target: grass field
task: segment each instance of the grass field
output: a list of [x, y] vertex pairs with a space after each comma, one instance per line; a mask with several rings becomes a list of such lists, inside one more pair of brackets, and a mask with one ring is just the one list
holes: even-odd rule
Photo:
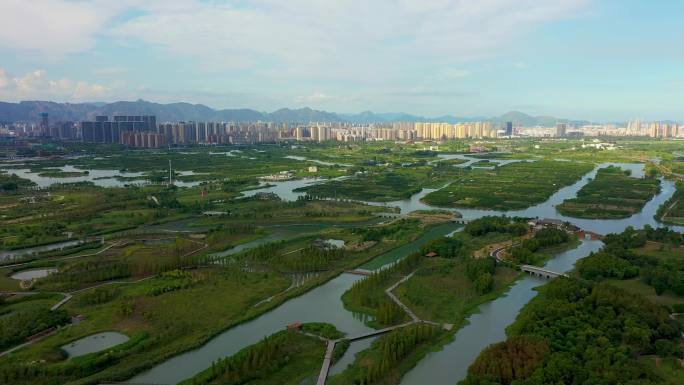
[[677, 358], [667, 358], [663, 359], [656, 357], [647, 356], [642, 358], [642, 361], [646, 362], [652, 369], [666, 381], [665, 385], [676, 385], [684, 383], [684, 368]]
[[423, 199], [426, 203], [437, 206], [448, 207], [458, 207], [481, 208], [503, 210], [522, 209], [543, 202], [559, 189], [575, 182], [592, 169], [593, 165], [585, 163], [564, 162], [541, 160], [534, 162], [519, 162], [503, 166], [493, 170], [472, 170], [454, 183], [442, 189], [429, 194]]
[[655, 218], [666, 224], [684, 225], [684, 182], [676, 182], [676, 190], [672, 197], [659, 208]]
[[555, 208], [561, 213], [570, 217], [607, 219], [612, 218], [625, 218], [639, 212], [648, 201], [659, 191], [660, 185], [659, 180], [651, 178], [635, 178], [631, 177], [618, 167], [608, 167], [599, 170], [595, 178], [578, 191], [576, 198], [566, 200]]
[[[45, 375], [59, 377], [61, 383], [86, 383], [96, 378], [114, 378], [123, 380], [141, 368], [194, 346], [217, 333], [257, 313], [252, 306], [262, 299], [282, 291], [290, 285], [290, 280], [281, 275], [265, 273], [247, 273], [225, 270], [200, 270], [192, 273], [193, 282], [191, 287], [155, 295], [154, 287], [168, 284], [168, 278], [155, 278], [136, 285], [119, 285], [114, 295], [106, 296], [103, 303], [91, 303], [98, 300], [84, 300], [88, 292], [77, 294], [64, 308], [71, 314], [83, 314], [87, 321], [67, 328], [58, 333], [3, 359], [0, 369], [0, 374], [15, 365], [34, 360], [46, 360], [39, 369], [45, 371]], [[105, 366], [95, 367], [84, 365], [83, 360], [77, 362], [65, 359], [59, 347], [71, 341], [102, 331], [117, 331], [132, 337], [143, 336], [140, 342], [128, 348]], [[96, 361], [105, 355], [106, 351], [92, 355], [91, 359]], [[75, 367], [91, 367], [90, 371], [83, 372], [73, 371]], [[35, 383], [36, 379], [27, 378], [27, 382], [16, 383]]]
[[684, 298], [675, 295], [671, 293], [665, 293], [661, 295], [657, 295], [655, 289], [644, 282], [643, 282], [641, 278], [632, 278], [634, 279], [622, 280], [609, 280], [608, 282], [613, 285], [621, 288], [636, 295], [640, 295], [646, 298], [650, 301], [654, 303], [666, 306], [669, 306], [680, 303], [684, 303]]
[[435, 258], [422, 260], [420, 267], [412, 278], [397, 288], [395, 292], [403, 303], [413, 310], [420, 318], [433, 321], [459, 324], [475, 308], [480, 304], [496, 297], [499, 293], [510, 285], [519, 276], [517, 271], [504, 267], [497, 268], [494, 277], [494, 283], [493, 294], [483, 296], [477, 291], [473, 282], [466, 277], [464, 259], [449, 259]]

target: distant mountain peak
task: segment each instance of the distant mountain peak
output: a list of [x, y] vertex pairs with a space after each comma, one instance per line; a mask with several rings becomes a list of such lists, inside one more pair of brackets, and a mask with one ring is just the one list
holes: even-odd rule
[[[254, 121], [266, 121], [296, 123], [321, 122], [382, 123], [397, 121], [416, 122], [420, 121], [452, 123], [474, 121], [489, 121], [497, 123], [508, 121], [527, 126], [545, 125], [552, 126], [558, 121], [568, 121], [568, 120], [545, 116], [534, 116], [518, 111], [513, 110], [497, 117], [459, 117], [448, 115], [430, 118], [400, 112], [390, 113], [378, 113], [368, 110], [350, 114], [328, 112], [314, 109], [308, 106], [296, 109], [282, 108], [269, 113], [247, 108], [233, 109], [214, 109], [202, 104], [194, 104], [186, 102], [180, 102], [164, 104], [139, 99], [135, 101], [120, 101], [109, 103], [98, 102], [84, 103], [61, 103], [49, 101], [22, 101], [18, 103], [0, 102], [0, 122], [38, 122], [40, 112], [47, 112], [50, 116], [50, 121], [79, 121], [93, 118], [97, 115], [106, 115], [110, 116], [119, 114], [134, 115], [157, 115], [157, 122], [190, 121], [233, 121], [237, 122]], [[586, 123], [583, 121], [569, 121], [573, 123]]]

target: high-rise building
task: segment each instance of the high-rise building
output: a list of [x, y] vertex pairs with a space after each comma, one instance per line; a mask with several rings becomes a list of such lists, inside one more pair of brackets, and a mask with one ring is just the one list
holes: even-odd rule
[[43, 112], [39, 114], [41, 119], [40, 124], [40, 135], [42, 136], [46, 136], [50, 134], [49, 129], [49, 123], [48, 114], [47, 112]]
[[558, 137], [565, 137], [567, 132], [567, 123], [557, 123], [556, 125], [555, 136]]
[[506, 121], [504, 127], [505, 136], [507, 136], [509, 137], [513, 135], [513, 123], [510, 121]]
[[659, 136], [659, 134], [660, 128], [658, 123], [656, 122], [651, 122], [649, 125], [649, 136], [655, 138]]
[[80, 123], [81, 128], [82, 138], [83, 142], [108, 143], [123, 143], [121, 135], [125, 132], [148, 132], [157, 133], [156, 116], [120, 116], [114, 116], [111, 122], [107, 116], [96, 116], [94, 121], [84, 121]]

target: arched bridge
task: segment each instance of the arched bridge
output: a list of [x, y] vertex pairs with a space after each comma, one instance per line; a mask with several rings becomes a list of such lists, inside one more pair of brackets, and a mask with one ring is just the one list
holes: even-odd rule
[[568, 277], [568, 274], [560, 273], [549, 270], [535, 266], [529, 265], [521, 265], [520, 267], [522, 271], [527, 273], [531, 275], [549, 279], [560, 277]]

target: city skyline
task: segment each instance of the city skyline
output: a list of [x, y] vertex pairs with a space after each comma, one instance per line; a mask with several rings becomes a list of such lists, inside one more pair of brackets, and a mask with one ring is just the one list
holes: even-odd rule
[[27, 2], [9, 0], [0, 5], [0, 21], [5, 26], [0, 33], [0, 101], [45, 100], [84, 102], [147, 99], [163, 102], [182, 101], [205, 104], [214, 108], [254, 108], [258, 111], [305, 107], [342, 113], [363, 111], [404, 112], [424, 116], [493, 116], [508, 110], [597, 121], [656, 120], [684, 120], [679, 103], [684, 96], [684, 70], [680, 64], [684, 52], [678, 43], [684, 33], [677, 22], [684, 5], [676, 1], [662, 1], [655, 8], [642, 1], [567, 0], [563, 1], [430, 1], [374, 2], [361, 7], [352, 0], [329, 5], [305, 0], [283, 3], [266, 0], [251, 2], [151, 1], [142, 6], [133, 1], [107, 2], [97, 0], [77, 2], [54, 0]]

